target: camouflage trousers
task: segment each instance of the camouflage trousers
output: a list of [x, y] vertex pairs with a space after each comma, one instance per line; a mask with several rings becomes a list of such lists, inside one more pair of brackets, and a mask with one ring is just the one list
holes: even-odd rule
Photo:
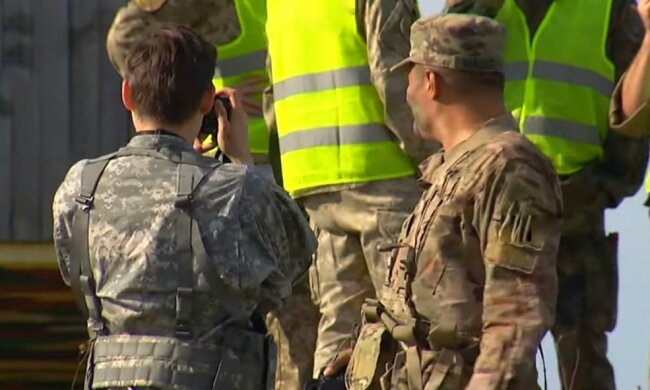
[[617, 253], [617, 234], [606, 235], [604, 225], [604, 212], [607, 201], [607, 195], [603, 193], [586, 193], [579, 190], [573, 182], [580, 180], [571, 176], [563, 179], [562, 183], [564, 196], [565, 214], [557, 262], [559, 288], [555, 324], [552, 329], [557, 353], [561, 381], [563, 389], [615, 389], [613, 368], [607, 358], [607, 333], [615, 328], [617, 313], [618, 276]]
[[313, 367], [313, 355], [316, 344], [317, 329], [320, 316], [317, 308], [313, 303], [310, 296], [309, 279], [306, 277], [294, 286], [292, 296], [281, 309], [268, 314], [266, 319], [268, 330], [277, 345], [277, 358], [275, 376], [275, 390], [294, 389], [302, 390], [311, 378]]
[[352, 337], [355, 326], [360, 322], [361, 306], [365, 299], [376, 297], [384, 284], [390, 251], [379, 251], [382, 247], [396, 242], [403, 223], [419, 199], [421, 191], [412, 177], [372, 182], [350, 189], [307, 196], [300, 199], [307, 212], [318, 239], [318, 247], [315, 259], [310, 270], [310, 281], [313, 301], [320, 307], [321, 312], [314, 362], [314, 378], [320, 371]]

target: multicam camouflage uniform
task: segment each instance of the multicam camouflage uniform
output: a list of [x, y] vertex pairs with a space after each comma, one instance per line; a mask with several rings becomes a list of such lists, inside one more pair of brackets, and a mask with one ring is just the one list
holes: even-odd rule
[[[616, 78], [619, 82], [612, 96], [610, 114], [610, 128], [603, 146], [605, 155], [602, 160], [589, 163], [576, 173], [561, 177], [564, 208], [564, 222], [562, 226], [562, 238], [558, 256], [559, 292], [556, 324], [553, 329], [558, 355], [563, 388], [569, 388], [573, 377], [573, 389], [615, 389], [613, 368], [607, 359], [607, 333], [615, 328], [617, 313], [617, 238], [615, 234], [606, 235], [604, 227], [604, 209], [617, 207], [624, 198], [635, 194], [642, 182], [648, 155], [648, 108], [643, 108], [625, 121], [621, 121], [620, 78], [632, 61], [643, 37], [643, 28], [633, 0], [612, 0], [612, 7], [606, 53], [615, 66]], [[471, 13], [495, 17], [504, 0], [447, 0], [448, 12]], [[552, 0], [515, 0], [518, 6], [526, 16], [531, 38], [545, 16]], [[569, 35], [581, 33], [577, 30], [565, 32]]]
[[[149, 26], [160, 23], [172, 23], [186, 25], [201, 33], [208, 41], [216, 46], [230, 42], [239, 36], [241, 31], [234, 0], [141, 0], [130, 2], [118, 12], [107, 37], [107, 50], [111, 61], [121, 75], [126, 54], [138, 35]], [[267, 320], [269, 331], [275, 338], [278, 348], [278, 357], [276, 377], [277, 390], [283, 389], [302, 388], [311, 377], [313, 366], [313, 352], [315, 348], [317, 328], [319, 319], [318, 309], [310, 300], [308, 280], [304, 278], [287, 304], [278, 312], [269, 313]], [[255, 154], [255, 162], [263, 162], [267, 160], [266, 156]]]
[[[292, 284], [306, 273], [315, 249], [314, 237], [301, 211], [282, 189], [258, 172], [258, 168], [232, 164], [221, 165], [208, 158], [197, 155], [186, 141], [178, 136], [143, 134], [135, 136], [124, 150], [126, 155], [109, 161], [96, 190], [88, 231], [89, 258], [96, 284], [96, 294], [102, 306], [101, 315], [112, 341], [128, 343], [132, 335], [175, 337], [178, 304], [175, 300], [180, 264], [185, 256], [194, 252], [192, 310], [188, 328], [192, 335], [191, 343], [209, 348], [223, 348], [222, 361], [227, 388], [260, 390], [264, 362], [253, 363], [244, 359], [250, 351], [242, 334], [251, 328], [251, 316], [254, 310], [261, 312], [276, 309], [290, 297]], [[71, 284], [71, 264], [73, 217], [78, 209], [82, 170], [90, 162], [83, 160], [72, 167], [57, 192], [53, 203], [54, 223], [54, 240], [62, 276], [66, 284]], [[191, 218], [197, 222], [207, 259], [196, 255], [195, 248], [179, 247], [180, 234], [177, 228], [180, 211], [176, 206], [178, 159], [188, 156], [193, 172], [203, 176], [193, 193]], [[118, 365], [141, 364], [143, 369], [132, 375], [144, 375], [149, 367], [146, 359], [153, 357], [148, 354], [137, 358], [96, 362], [96, 370], [108, 373]], [[104, 385], [111, 387], [147, 385], [152, 383], [117, 382], [106, 380]], [[166, 346], [138, 339], [151, 345], [151, 354]], [[99, 359], [101, 344], [99, 340], [94, 357]], [[121, 353], [138, 354], [125, 348]], [[102, 353], [110, 353], [109, 344]], [[206, 356], [194, 356], [197, 362]]]
[[[316, 258], [309, 273], [313, 299], [320, 307], [321, 317], [314, 363], [314, 377], [333, 358], [338, 350], [348, 345], [364, 299], [377, 296], [385, 278], [388, 253], [377, 249], [395, 241], [402, 223], [414, 207], [421, 192], [413, 177], [340, 185], [331, 185], [302, 192], [296, 199], [305, 207], [319, 242]], [[357, 28], [366, 44], [372, 83], [384, 104], [385, 124], [399, 142], [404, 152], [418, 164], [439, 146], [423, 140], [413, 132], [413, 116], [405, 100], [406, 84], [404, 77], [389, 72], [390, 67], [408, 56], [410, 25], [420, 16], [416, 0], [358, 0], [355, 8], [358, 24]], [[275, 129], [273, 107], [273, 92], [271, 88], [265, 92], [265, 116], [271, 130]]]
[[[364, 308], [364, 321], [347, 373], [348, 387], [353, 390], [370, 388], [395, 389], [536, 389], [535, 352], [542, 338], [553, 322], [557, 285], [555, 261], [560, 236], [561, 198], [558, 179], [549, 161], [519, 132], [513, 117], [504, 113], [481, 126], [470, 138], [448, 151], [435, 154], [422, 165], [422, 181], [428, 189], [403, 227], [399, 246], [392, 254], [385, 290], [379, 302], [368, 301]], [[501, 71], [505, 29], [495, 21], [480, 16], [445, 15], [424, 18], [414, 24], [411, 31], [412, 50], [408, 62], [468, 71]]]

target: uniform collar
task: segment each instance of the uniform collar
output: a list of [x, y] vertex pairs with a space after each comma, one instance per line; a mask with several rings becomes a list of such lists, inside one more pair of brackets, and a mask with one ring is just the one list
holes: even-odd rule
[[148, 149], [155, 149], [168, 148], [181, 151], [194, 151], [193, 147], [183, 138], [173, 133], [163, 130], [157, 130], [153, 131], [138, 132], [132, 138], [128, 144], [129, 147]]
[[467, 152], [474, 149], [490, 140], [505, 131], [511, 131], [517, 129], [517, 122], [509, 112], [505, 114], [492, 118], [484, 123], [478, 130], [467, 139], [457, 145], [447, 153], [442, 148], [430, 157], [423, 161], [420, 167], [422, 174], [420, 181], [427, 185], [431, 185], [434, 174], [442, 165], [451, 166], [462, 156]]

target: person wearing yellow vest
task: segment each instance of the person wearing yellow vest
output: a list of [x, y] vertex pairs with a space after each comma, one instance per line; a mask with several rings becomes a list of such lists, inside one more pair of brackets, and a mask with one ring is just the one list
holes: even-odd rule
[[648, 130], [650, 123], [645, 103], [650, 95], [648, 61], [650, 45], [648, 0], [641, 0], [639, 14], [630, 0], [605, 0], [596, 2], [584, 0], [447, 0], [447, 12], [473, 13], [494, 17], [507, 26], [505, 103], [518, 120], [520, 129], [550, 159], [561, 179], [564, 208], [564, 219], [557, 263], [559, 283], [555, 325], [552, 330], [558, 356], [561, 383], [564, 389], [615, 389], [614, 369], [607, 358], [607, 335], [615, 326], [617, 311], [617, 234], [605, 234], [604, 214], [605, 208], [614, 208], [626, 197], [633, 195], [641, 185], [648, 155], [647, 138], [633, 138], [630, 134]]
[[284, 188], [305, 207], [318, 238], [319, 246], [310, 274], [312, 297], [319, 306], [321, 314], [314, 364], [314, 377], [318, 376], [322, 369], [351, 338], [364, 299], [378, 296], [384, 283], [388, 254], [383, 248], [396, 242], [401, 225], [419, 198], [420, 192], [415, 180], [416, 166], [435, 146], [424, 142], [413, 131], [413, 118], [405, 99], [406, 79], [389, 73], [389, 68], [409, 54], [409, 27], [419, 16], [418, 6], [413, 0], [319, 0], [311, 1], [267, 0], [267, 31], [272, 87], [268, 94], [268, 115], [278, 133]]
[[[249, 147], [256, 164], [267, 162], [269, 135], [262, 116], [261, 92], [268, 82], [266, 75], [266, 42], [265, 31], [266, 13], [265, 0], [133, 0], [119, 10], [108, 33], [107, 48], [109, 58], [119, 73], [123, 74], [125, 56], [135, 39], [149, 26], [161, 23], [181, 24], [193, 28], [217, 48], [216, 52], [218, 59], [213, 82], [217, 90], [224, 86], [236, 89], [249, 117], [248, 128]], [[302, 388], [311, 377], [319, 313], [310, 299], [308, 281], [304, 280], [294, 287], [293, 294], [282, 308], [267, 315], [267, 329], [276, 341], [277, 357], [275, 377], [277, 390]]]

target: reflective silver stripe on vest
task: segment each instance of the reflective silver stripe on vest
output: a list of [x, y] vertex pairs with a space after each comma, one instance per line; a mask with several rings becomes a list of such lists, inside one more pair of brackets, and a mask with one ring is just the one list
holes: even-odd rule
[[[602, 75], [586, 69], [545, 61], [535, 61], [533, 69], [533, 77], [539, 79], [567, 83], [590, 88], [603, 95], [609, 98], [614, 88], [614, 83]], [[528, 70], [528, 62], [515, 62], [506, 64], [505, 70], [506, 81], [512, 81], [523, 80], [527, 78]]]
[[371, 83], [369, 66], [360, 66], [340, 69], [324, 72], [292, 77], [277, 83], [273, 85], [274, 94], [274, 98], [276, 102], [293, 95], [327, 90], [358, 85], [368, 85]]
[[279, 141], [281, 153], [285, 153], [297, 150], [312, 148], [322, 146], [345, 145], [368, 143], [374, 143], [394, 140], [393, 139], [387, 128], [382, 124], [370, 124], [337, 126], [300, 131], [282, 136]]
[[223, 60], [217, 59], [217, 65], [215, 69], [215, 73], [214, 78], [225, 78], [260, 70], [266, 70], [266, 65], [267, 51], [263, 50]]
[[552, 136], [578, 143], [589, 144], [598, 146], [602, 145], [598, 129], [591, 126], [563, 120], [539, 117], [526, 117], [524, 124], [524, 134], [530, 134], [546, 136]]
[[504, 68], [505, 76], [506, 81], [521, 81], [526, 79], [528, 75], [528, 62], [512, 62], [510, 63], [506, 63]]

